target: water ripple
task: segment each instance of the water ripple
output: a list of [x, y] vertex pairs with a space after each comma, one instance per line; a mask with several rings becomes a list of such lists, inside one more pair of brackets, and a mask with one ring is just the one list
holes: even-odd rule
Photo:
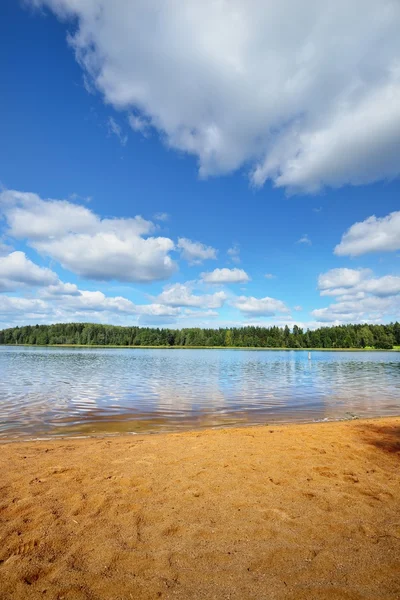
[[10, 347], [2, 346], [0, 352], [0, 437], [40, 437], [48, 435], [70, 435], [127, 431], [174, 431], [187, 428], [271, 422], [302, 421], [345, 418], [351, 415], [367, 417], [400, 413], [400, 353], [313, 352], [311, 362], [307, 352], [228, 350], [86, 349]]

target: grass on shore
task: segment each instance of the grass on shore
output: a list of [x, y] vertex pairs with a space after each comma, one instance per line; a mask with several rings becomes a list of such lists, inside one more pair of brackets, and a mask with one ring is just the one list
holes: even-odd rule
[[143, 349], [183, 349], [187, 350], [198, 349], [223, 350], [256, 350], [260, 351], [264, 350], [273, 351], [298, 351], [309, 352], [313, 351], [330, 352], [376, 352], [380, 351], [387, 352], [396, 352], [400, 351], [400, 346], [395, 346], [391, 349], [381, 349], [372, 347], [358, 348], [299, 348], [277, 347], [256, 347], [244, 346], [240, 347], [232, 346], [181, 346], [159, 345], [99, 345], [77, 344], [49, 344], [45, 345], [33, 344], [2, 344], [3, 346], [44, 347], [53, 347], [57, 348], [61, 347], [72, 348], [111, 348], [116, 349], [120, 348]]

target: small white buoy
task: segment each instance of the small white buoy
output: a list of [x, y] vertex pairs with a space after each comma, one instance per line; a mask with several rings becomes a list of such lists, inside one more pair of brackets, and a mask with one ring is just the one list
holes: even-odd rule
[[311, 354], [312, 353], [308, 352], [308, 359], [311, 360]]

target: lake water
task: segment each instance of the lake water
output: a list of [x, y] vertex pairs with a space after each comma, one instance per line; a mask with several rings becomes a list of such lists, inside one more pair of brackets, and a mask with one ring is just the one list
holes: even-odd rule
[[400, 414], [400, 352], [312, 352], [310, 361], [306, 351], [135, 349], [45, 348], [0, 346], [0, 438], [32, 438], [63, 435], [69, 436], [127, 432], [138, 433], [250, 424], [297, 422]]

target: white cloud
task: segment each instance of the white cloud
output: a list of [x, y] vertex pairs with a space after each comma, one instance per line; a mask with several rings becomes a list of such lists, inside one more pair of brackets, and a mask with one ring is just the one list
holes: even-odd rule
[[72, 296], [67, 299], [65, 298], [60, 304], [64, 310], [83, 311], [95, 311], [97, 312], [106, 311], [110, 313], [120, 313], [129, 315], [163, 316], [175, 316], [180, 313], [179, 309], [163, 305], [156, 303], [144, 305], [138, 305], [126, 298], [120, 296], [112, 297], [107, 296], [99, 291], [82, 291], [79, 297]]
[[197, 156], [201, 176], [230, 172], [250, 163], [254, 183], [261, 186], [268, 177], [277, 185], [296, 190], [315, 191], [324, 185], [361, 184], [399, 176], [400, 108], [400, 3], [396, 0], [339, 0], [328, 5], [317, 0], [269, 2], [262, 0], [234, 0], [227, 2], [188, 0], [182, 4], [172, 0], [113, 0], [30, 0], [31, 4], [50, 7], [60, 18], [75, 19], [76, 27], [69, 38], [90, 88], [97, 88], [106, 102], [131, 115], [131, 126], [139, 132], [153, 126], [168, 145]]
[[7, 190], [0, 193], [0, 205], [10, 228], [9, 235], [16, 238], [28, 238], [34, 240], [38, 240], [49, 237], [60, 237], [70, 232], [82, 233], [95, 231], [99, 221], [98, 217], [86, 207], [63, 200], [42, 200], [37, 194], [21, 192], [14, 190]]
[[156, 303], [147, 305], [139, 305], [135, 308], [137, 308], [137, 312], [141, 315], [145, 315], [159, 317], [173, 317], [177, 316], [181, 314], [180, 308], [168, 306]]
[[302, 306], [298, 305], [296, 305], [295, 307], [294, 305], [294, 310], [297, 311], [301, 311], [303, 310]]
[[337, 268], [320, 275], [318, 279], [318, 289], [323, 290], [329, 290], [333, 288], [350, 288], [360, 283], [360, 282], [371, 274], [370, 269], [360, 269], [356, 270], [347, 268]]
[[0, 297], [0, 322], [23, 324], [39, 321], [50, 323], [55, 322], [65, 322], [85, 320], [116, 323], [122, 318], [125, 324], [130, 324], [125, 319], [135, 317], [139, 319], [143, 317], [156, 319], [160, 322], [170, 322], [170, 319], [182, 315], [181, 308], [168, 306], [157, 303], [138, 305], [126, 298], [119, 296], [107, 296], [100, 291], [79, 290], [72, 284], [67, 284], [59, 282], [58, 286], [50, 286], [43, 291], [40, 298], [25, 298], [2, 295]]
[[[384, 179], [392, 179], [400, 175], [400, 163], [398, 159], [398, 151], [400, 140], [400, 71], [397, 54], [392, 56], [385, 68], [381, 64], [382, 72], [376, 72], [377, 81], [371, 86], [366, 72], [357, 74], [358, 76], [346, 90], [338, 91], [337, 103], [332, 109], [329, 120], [324, 115], [319, 123], [307, 130], [295, 126], [283, 137], [263, 163], [254, 172], [255, 183], [262, 184], [269, 177], [274, 179], [276, 186], [309, 192], [317, 192], [325, 185], [336, 187], [347, 184], [359, 185], [367, 184]], [[400, 26], [400, 10], [397, 22]]]
[[115, 120], [113, 117], [109, 117], [108, 121], [107, 122], [107, 127], [109, 134], [115, 135], [118, 139], [123, 147], [124, 146], [125, 146], [128, 140], [128, 139], [127, 135], [123, 134], [122, 130], [120, 126]]
[[269, 273], [267, 273], [263, 276], [267, 279], [271, 279], [276, 278], [276, 275]]
[[46, 316], [48, 313], [48, 304], [42, 300], [38, 299], [14, 297], [4, 295], [0, 295], [0, 316], [4, 315], [13, 317], [21, 315], [25, 318], [29, 319], [29, 315], [34, 314], [41, 314]]
[[0, 256], [0, 292], [5, 291], [12, 291], [24, 287], [48, 286], [57, 284], [58, 280], [58, 276], [54, 272], [47, 268], [41, 267], [35, 264], [27, 258], [24, 252], [19, 251], [15, 251], [6, 256]]
[[351, 323], [376, 321], [381, 322], [389, 316], [398, 314], [400, 307], [400, 299], [396, 297], [387, 298], [369, 297], [364, 298], [351, 301], [340, 301], [325, 308], [312, 310], [311, 315], [320, 322], [332, 322], [343, 323], [347, 322]]
[[[66, 322], [84, 320], [118, 323], [122, 321], [129, 325], [133, 316], [139, 324], [170, 324], [175, 322], [178, 318], [182, 319], [219, 316], [214, 309], [221, 307], [227, 297], [221, 292], [215, 294], [197, 295], [193, 294], [189, 285], [178, 284], [167, 287], [156, 301], [148, 304], [137, 304], [122, 296], [109, 296], [100, 291], [80, 290], [76, 284], [61, 282], [57, 275], [49, 269], [40, 267], [28, 259], [23, 252], [14, 252], [6, 257], [0, 257], [0, 291], [18, 291], [31, 293], [31, 288], [38, 287], [37, 298], [0, 295], [0, 324], [7, 326], [11, 324], [25, 324], [35, 322]], [[181, 306], [195, 306], [198, 310], [182, 310]]]
[[246, 272], [243, 269], [235, 268], [230, 269], [226, 268], [217, 268], [211, 272], [207, 272], [201, 273], [201, 278], [203, 282], [213, 284], [245, 283], [249, 282], [250, 278]]
[[259, 299], [254, 297], [240, 296], [232, 302], [232, 305], [239, 309], [243, 313], [248, 316], [272, 316], [278, 313], [289, 313], [290, 311], [284, 302], [270, 297], [266, 297]]
[[64, 310], [83, 311], [102, 311], [107, 310], [113, 312], [119, 312], [131, 314], [136, 314], [137, 312], [136, 306], [128, 299], [121, 297], [109, 297], [100, 291], [92, 291], [82, 290], [79, 296], [72, 295], [72, 296], [65, 297], [58, 303]]
[[137, 132], [142, 134], [144, 137], [148, 137], [150, 128], [151, 126], [150, 122], [146, 119], [134, 114], [129, 114], [128, 121], [132, 129]]
[[312, 245], [312, 243], [308, 235], [309, 234], [305, 234], [296, 242], [299, 243], [308, 245]]
[[176, 269], [176, 265], [169, 255], [174, 248], [173, 240], [165, 237], [145, 237], [154, 231], [154, 224], [140, 217], [121, 219], [102, 219], [87, 208], [64, 200], [42, 200], [38, 195], [8, 190], [0, 194], [0, 204], [9, 228], [8, 234], [13, 237], [27, 239], [29, 244], [42, 254], [57, 260], [63, 267], [90, 279], [146, 282], [167, 279]]
[[166, 286], [164, 290], [156, 299], [156, 301], [164, 305], [176, 307], [193, 307], [214, 309], [219, 308], [223, 305], [226, 299], [226, 294], [223, 292], [217, 292], [213, 294], [207, 294], [197, 295], [193, 294], [192, 288], [190, 285], [177, 283], [172, 285]]
[[78, 288], [76, 284], [66, 283], [59, 281], [54, 285], [50, 285], [41, 292], [42, 296], [77, 296], [81, 295], [81, 291]]
[[356, 223], [343, 235], [340, 243], [336, 246], [334, 251], [336, 255], [343, 256], [345, 255], [356, 256], [371, 252], [382, 252], [395, 251], [400, 249], [400, 210], [381, 218], [374, 216], [369, 217], [365, 221]]
[[355, 270], [342, 268], [344, 269], [333, 269], [319, 276], [318, 285], [322, 296], [331, 296], [336, 298], [336, 302], [327, 307], [313, 310], [311, 315], [321, 322], [354, 322], [384, 320], [391, 316], [396, 317], [400, 309], [400, 277], [391, 275], [380, 277], [374, 277], [372, 271], [368, 269], [361, 269]]
[[384, 297], [396, 295], [400, 294], [400, 277], [388, 275], [380, 278], [376, 278], [368, 280], [364, 283], [364, 291], [372, 295], [380, 297]]
[[321, 291], [321, 296], [335, 296], [343, 298], [345, 295], [347, 298], [354, 297], [363, 298], [367, 293], [373, 296], [384, 297], [400, 294], [400, 277], [389, 275], [377, 278], [373, 277], [373, 272], [369, 269], [360, 269], [356, 270], [344, 268], [333, 269], [319, 276], [318, 281], [318, 287]]
[[110, 280], [146, 282], [168, 278], [175, 270], [175, 264], [167, 254], [174, 248], [173, 242], [167, 238], [148, 238], [134, 237], [110, 231], [106, 233], [100, 232], [94, 235], [71, 234], [59, 240], [53, 240], [37, 242], [33, 245], [40, 252], [48, 255], [60, 262], [62, 266], [86, 278], [98, 280]]
[[217, 258], [217, 250], [212, 247], [203, 244], [199, 242], [193, 242], [192, 240], [185, 238], [179, 238], [177, 246], [181, 249], [181, 255], [188, 263], [192, 265], [201, 264], [204, 260], [215, 259]]

